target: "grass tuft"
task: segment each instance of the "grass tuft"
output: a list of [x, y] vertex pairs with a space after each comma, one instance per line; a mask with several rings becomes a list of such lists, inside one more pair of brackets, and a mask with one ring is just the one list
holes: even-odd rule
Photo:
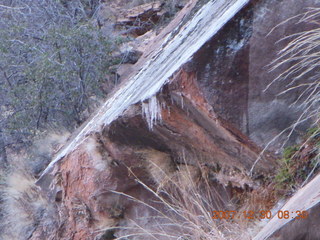
[[40, 223], [44, 226], [47, 226], [48, 233], [56, 227], [55, 223], [55, 213], [51, 204], [41, 195], [41, 191], [35, 184], [35, 180], [30, 173], [15, 166], [15, 170], [10, 173], [1, 187], [1, 195], [3, 196], [1, 204], [2, 211], [2, 218], [0, 224], [0, 239], [9, 240], [13, 239], [18, 240], [23, 240], [31, 238]]

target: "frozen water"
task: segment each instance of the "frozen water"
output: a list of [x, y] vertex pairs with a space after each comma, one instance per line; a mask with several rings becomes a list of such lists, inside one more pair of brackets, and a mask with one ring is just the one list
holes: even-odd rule
[[156, 96], [153, 96], [146, 101], [148, 102], [142, 102], [142, 113], [146, 120], [148, 124], [149, 129], [152, 130], [154, 125], [159, 121], [161, 122], [162, 119], [161, 114], [161, 106], [158, 101]]
[[179, 29], [180, 26], [174, 31], [179, 30], [178, 34], [168, 36], [162, 45], [146, 63], [138, 74], [134, 76], [122, 85], [122, 87], [109, 98], [96, 114], [78, 134], [73, 140], [69, 142], [53, 160], [45, 170], [40, 178], [51, 170], [56, 162], [57, 162], [67, 154], [72, 151], [83, 142], [90, 132], [96, 131], [100, 131], [103, 126], [109, 124], [122, 114], [130, 105], [149, 99], [148, 106], [143, 106], [145, 115], [149, 114], [147, 118], [149, 126], [151, 129], [156, 121], [160, 119], [157, 100], [153, 99], [157, 92], [167, 83], [169, 78], [185, 63], [209, 40], [245, 5], [250, 1], [248, 0], [211, 0], [200, 9], [191, 20]]

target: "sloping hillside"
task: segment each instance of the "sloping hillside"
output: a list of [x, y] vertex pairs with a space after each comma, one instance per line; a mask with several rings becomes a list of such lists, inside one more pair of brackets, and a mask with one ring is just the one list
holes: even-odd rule
[[[2, 235], [8, 239], [13, 236], [20, 239], [219, 239], [319, 239], [318, 231], [310, 232], [311, 227], [317, 220], [319, 197], [318, 189], [319, 175], [295, 194], [281, 210], [273, 209], [272, 216], [267, 215], [282, 197], [277, 194], [275, 179], [280, 167], [278, 161], [285, 146], [301, 143], [304, 133], [312, 125], [313, 118], [294, 124], [305, 110], [301, 103], [307, 99], [301, 95], [307, 88], [295, 88], [281, 95], [278, 94], [286, 90], [291, 79], [284, 79], [271, 85], [272, 80], [295, 63], [288, 62], [270, 72], [270, 64], [291, 39], [282, 37], [311, 29], [310, 23], [291, 18], [305, 12], [304, 7], [318, 7], [317, 1], [288, 0], [280, 1], [219, 0], [213, 1], [201, 1], [191, 0], [177, 14], [168, 25], [156, 34], [149, 32], [149, 25], [130, 33], [126, 31], [126, 26], [132, 26], [141, 12], [145, 15], [150, 9], [153, 17], [161, 15], [161, 5], [143, 5], [142, 10], [136, 7], [118, 21], [121, 26], [118, 30], [141, 39], [136, 46], [142, 52], [136, 63], [122, 66], [116, 74], [121, 73], [122, 82], [110, 93], [102, 105], [68, 140], [37, 179], [20, 173], [8, 176], [7, 185], [16, 191], [6, 193], [12, 208], [17, 208], [25, 221], [16, 226], [18, 230]], [[298, 220], [299, 211], [310, 211], [310, 218]], [[276, 211], [290, 211], [290, 218], [280, 218]], [[292, 232], [295, 226], [309, 230]], [[307, 84], [311, 79], [299, 79], [300, 84]], [[18, 181], [26, 182], [20, 187]]]

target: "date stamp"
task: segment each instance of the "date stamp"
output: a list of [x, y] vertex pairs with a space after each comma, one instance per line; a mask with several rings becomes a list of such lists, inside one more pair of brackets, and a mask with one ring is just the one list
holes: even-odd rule
[[223, 219], [227, 220], [232, 219], [242, 219], [240, 218], [252, 220], [257, 219], [257, 220], [268, 219], [275, 217], [279, 219], [304, 219], [308, 218], [308, 212], [306, 211], [296, 211], [280, 210], [274, 213], [270, 211], [266, 211], [262, 210], [263, 211], [212, 211], [212, 218], [215, 219]]

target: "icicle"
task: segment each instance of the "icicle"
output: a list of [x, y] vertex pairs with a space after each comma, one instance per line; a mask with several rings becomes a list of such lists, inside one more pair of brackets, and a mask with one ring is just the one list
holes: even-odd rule
[[184, 109], [184, 100], [182, 95], [180, 92], [180, 94], [181, 108]]
[[149, 129], [152, 130], [154, 125], [159, 121], [161, 122], [162, 118], [161, 113], [161, 106], [158, 101], [156, 96], [152, 96], [154, 97], [149, 98], [146, 103], [144, 102], [142, 102], [142, 113], [146, 120], [148, 124]]

